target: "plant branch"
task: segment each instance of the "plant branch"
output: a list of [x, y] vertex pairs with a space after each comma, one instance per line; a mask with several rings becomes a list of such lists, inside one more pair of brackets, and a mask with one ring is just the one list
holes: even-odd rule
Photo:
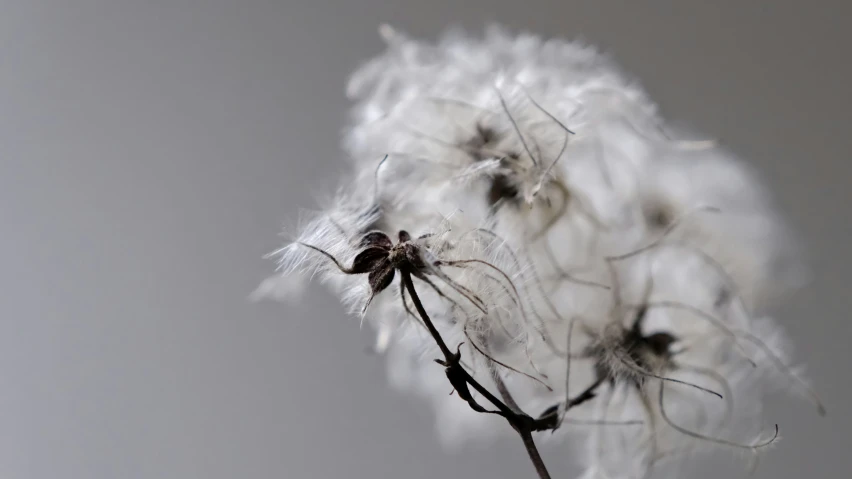
[[[427, 313], [414, 287], [410, 271], [400, 267], [401, 278], [404, 288], [408, 291], [418, 313], [444, 356], [443, 360], [435, 361], [444, 366], [446, 375], [460, 397], [467, 402], [474, 411], [502, 415], [521, 437], [527, 452], [540, 478], [545, 479], [551, 478], [538, 451], [532, 436], [532, 432], [549, 428], [549, 422], [534, 419], [521, 411], [515, 411], [495, 396], [471, 376], [462, 366], [460, 361], [461, 355], [459, 350], [455, 353], [451, 352]], [[497, 411], [487, 410], [477, 403], [470, 392], [469, 387], [473, 388], [499, 410]]]
[[541, 479], [552, 479], [541, 457], [533, 440], [531, 432], [527, 431], [522, 432], [518, 431], [523, 441], [528, 454], [538, 474]]

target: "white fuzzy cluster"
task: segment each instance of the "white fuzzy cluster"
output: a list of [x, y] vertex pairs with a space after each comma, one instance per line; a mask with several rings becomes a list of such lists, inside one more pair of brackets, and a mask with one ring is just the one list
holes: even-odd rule
[[[355, 105], [344, 143], [354, 170], [332, 205], [303, 222], [295, 241], [276, 253], [281, 273], [265, 283], [259, 293], [282, 298], [301, 289], [293, 275], [318, 276], [338, 291], [346, 304], [377, 330], [377, 348], [387, 354], [391, 383], [430, 398], [436, 411], [438, 431], [448, 444], [487, 440], [509, 430], [493, 415], [476, 413], [455, 395], [436, 359], [442, 357], [397, 276], [389, 286], [374, 296], [366, 274], [343, 274], [364, 247], [362, 236], [376, 229], [385, 232], [396, 244], [398, 231], [407, 230], [427, 269], [414, 282], [426, 311], [451, 349], [461, 345], [463, 366], [478, 380], [495, 392], [495, 374], [504, 383], [518, 407], [534, 417], [556, 405], [562, 427], [542, 436], [565, 441], [585, 459], [587, 477], [641, 477], [694, 451], [717, 446], [749, 451], [775, 429], [761, 418], [762, 396], [787, 379], [809, 394], [810, 390], [786, 367], [785, 340], [772, 320], [758, 317], [775, 298], [790, 291], [802, 279], [794, 245], [755, 177], [714, 141], [677, 137], [666, 129], [646, 93], [590, 46], [489, 29], [482, 39], [451, 33], [435, 45], [417, 42], [383, 26], [388, 51], [364, 65], [353, 76], [347, 90]], [[645, 311], [638, 330], [643, 339], [662, 332], [675, 339], [664, 355], [632, 348], [625, 338], [640, 311]], [[566, 402], [598, 381], [594, 399], [568, 409]], [[721, 393], [723, 400], [701, 388]]]

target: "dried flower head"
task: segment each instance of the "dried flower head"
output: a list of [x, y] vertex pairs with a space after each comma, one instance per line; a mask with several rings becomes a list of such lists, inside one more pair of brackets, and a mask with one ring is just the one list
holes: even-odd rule
[[[304, 223], [291, 243], [275, 253], [281, 277], [319, 275], [362, 320], [377, 330], [376, 348], [387, 355], [391, 383], [429, 397], [436, 411], [438, 431], [447, 445], [498, 437], [501, 417], [520, 437], [540, 477], [550, 477], [536, 449], [534, 435], [547, 431], [553, 440], [585, 444], [586, 477], [645, 477], [677, 464], [691, 452], [717, 446], [757, 453], [778, 438], [761, 420], [762, 397], [779, 384], [792, 384], [824, 410], [812, 390], [789, 366], [783, 334], [775, 323], [755, 315], [799, 283], [802, 269], [788, 231], [753, 174], [712, 141], [677, 138], [670, 134], [645, 93], [606, 57], [585, 45], [490, 29], [482, 39], [452, 33], [433, 46], [383, 27], [387, 51], [364, 65], [351, 77], [348, 92], [355, 104], [344, 143], [354, 172], [330, 206]], [[258, 293], [296, 292], [301, 282], [273, 278]]]

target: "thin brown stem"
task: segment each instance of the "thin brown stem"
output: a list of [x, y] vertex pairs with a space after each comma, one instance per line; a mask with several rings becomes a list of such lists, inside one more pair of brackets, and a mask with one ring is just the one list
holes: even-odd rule
[[[414, 287], [411, 272], [401, 267], [400, 271], [403, 286], [409, 293], [418, 313], [444, 356], [444, 361], [437, 361], [444, 366], [448, 378], [460, 397], [468, 402], [469, 406], [477, 412], [497, 414], [504, 417], [521, 437], [524, 443], [525, 448], [538, 474], [540, 479], [551, 479], [532, 437], [532, 432], [541, 429], [539, 422], [520, 410], [515, 411], [495, 396], [471, 376], [461, 364], [459, 352], [454, 353], [449, 349], [428, 315]], [[471, 395], [468, 386], [475, 390], [499, 410], [489, 411], [479, 405]]]
[[538, 474], [541, 479], [552, 479], [538, 451], [530, 431], [518, 431], [524, 443], [525, 448]]
[[449, 361], [453, 358], [453, 354], [449, 349], [428, 315], [414, 287], [411, 275], [408, 271], [400, 270], [404, 287], [410, 294], [415, 307], [424, 323], [443, 354], [445, 356], [445, 360]]

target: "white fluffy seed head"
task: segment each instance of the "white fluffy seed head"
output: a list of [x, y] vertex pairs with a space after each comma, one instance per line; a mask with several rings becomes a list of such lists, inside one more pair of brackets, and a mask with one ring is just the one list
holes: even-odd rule
[[[787, 367], [783, 337], [775, 323], [753, 317], [802, 280], [795, 244], [755, 175], [714, 142], [672, 136], [644, 91], [608, 58], [586, 45], [491, 29], [480, 39], [452, 32], [433, 45], [417, 41], [383, 26], [387, 50], [354, 73], [346, 90], [354, 105], [344, 144], [354, 172], [334, 203], [303, 222], [293, 243], [276, 253], [281, 274], [298, 273], [326, 280], [356, 314], [370, 301], [364, 319], [377, 330], [376, 348], [386, 353], [392, 385], [431, 398], [442, 440], [453, 445], [497, 437], [503, 429], [493, 417], [475, 412], [453, 395], [443, 371], [432, 360], [441, 356], [409, 296], [398, 280], [375, 296], [365, 276], [342, 273], [365, 247], [360, 240], [370, 231], [382, 230], [396, 243], [400, 229], [410, 232], [423, 265], [413, 282], [425, 309], [451, 350], [461, 343], [462, 363], [477, 380], [494, 391], [499, 377], [521, 409], [534, 416], [556, 405], [564, 421], [552, 439], [584, 444], [587, 477], [635, 477], [635, 472], [720, 443], [714, 438], [743, 443], [765, 430], [760, 408], [764, 394], [780, 382], [810, 391]], [[595, 399], [566, 411], [565, 403], [600, 379]], [[668, 348], [653, 352], [647, 345], [656, 332], [676, 339]], [[260, 288], [270, 294], [294, 289], [279, 281]], [[665, 393], [664, 409], [657, 400], [661, 387]], [[635, 329], [637, 310], [647, 311]], [[723, 401], [700, 388], [724, 394]], [[688, 436], [686, 429], [712, 440]]]

